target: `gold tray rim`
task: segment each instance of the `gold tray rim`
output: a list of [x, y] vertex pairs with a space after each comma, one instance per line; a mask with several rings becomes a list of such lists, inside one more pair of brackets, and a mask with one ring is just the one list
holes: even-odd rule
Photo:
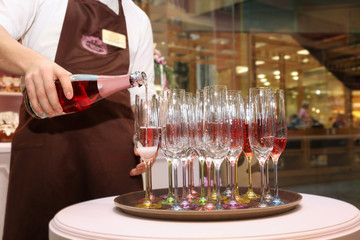
[[[279, 206], [271, 206], [263, 208], [255, 208], [253, 207], [245, 209], [218, 210], [210, 211], [175, 211], [168, 209], [147, 209], [130, 206], [126, 199], [144, 195], [144, 191], [131, 192], [115, 197], [114, 202], [116, 207], [123, 212], [135, 216], [154, 219], [192, 221], [206, 221], [229, 220], [246, 219], [270, 216], [287, 212], [297, 207], [302, 198], [302, 195], [298, 193], [286, 190], [279, 189], [279, 196], [285, 200], [292, 199], [291, 201]], [[167, 189], [155, 189], [153, 191], [156, 196], [167, 193]], [[254, 188], [255, 191], [259, 192], [259, 189]]]

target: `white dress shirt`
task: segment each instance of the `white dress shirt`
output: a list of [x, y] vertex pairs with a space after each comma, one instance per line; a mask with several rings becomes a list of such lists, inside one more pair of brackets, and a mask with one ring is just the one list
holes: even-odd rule
[[[13, 38], [18, 40], [21, 38], [24, 45], [40, 53], [51, 60], [55, 59], [58, 44], [67, 7], [68, 1], [64, 0], [0, 0], [0, 23], [9, 33]], [[150, 21], [146, 14], [130, 0], [122, 0], [122, 4], [127, 26], [130, 58], [129, 73], [136, 71], [145, 71], [148, 77], [148, 81], [149, 95], [155, 94], [154, 83], [153, 41], [152, 29]], [[131, 104], [134, 104], [135, 95], [137, 94], [143, 98], [145, 94], [144, 86], [140, 88], [136, 87], [129, 90], [131, 94]], [[99, 0], [106, 5], [116, 13], [119, 11], [118, 0]]]

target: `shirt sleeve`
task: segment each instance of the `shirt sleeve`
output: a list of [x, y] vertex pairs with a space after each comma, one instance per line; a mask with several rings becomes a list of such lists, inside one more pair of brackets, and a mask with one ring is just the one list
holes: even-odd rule
[[[139, 34], [138, 38], [139, 42], [137, 45], [136, 51], [134, 55], [133, 62], [130, 70], [131, 72], [138, 71], [143, 71], [147, 74], [148, 94], [150, 96], [156, 94], [154, 83], [154, 67], [153, 44], [153, 38], [152, 27], [149, 19], [146, 14], [139, 9], [140, 13], [142, 16], [141, 21], [131, 26], [136, 27]], [[135, 101], [135, 96], [138, 95], [141, 99], [145, 99], [145, 86], [137, 87], [129, 89], [131, 96], [131, 105], [134, 105]], [[128, 32], [133, 30], [128, 28]]]
[[35, 18], [37, 9], [41, 3], [40, 0], [0, 0], [0, 25], [6, 29], [7, 31], [14, 39], [19, 40], [26, 32], [30, 27]]

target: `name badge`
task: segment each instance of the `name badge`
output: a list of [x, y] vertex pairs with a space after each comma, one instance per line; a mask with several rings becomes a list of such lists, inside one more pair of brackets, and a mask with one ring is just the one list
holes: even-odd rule
[[126, 49], [126, 36], [122, 34], [111, 31], [110, 30], [102, 29], [102, 41], [106, 44], [116, 47], [124, 49]]

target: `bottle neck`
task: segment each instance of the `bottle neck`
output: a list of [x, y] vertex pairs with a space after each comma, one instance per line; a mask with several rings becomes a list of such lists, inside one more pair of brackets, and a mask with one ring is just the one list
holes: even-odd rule
[[101, 96], [101, 97], [105, 98], [119, 91], [130, 88], [132, 87], [130, 83], [130, 75], [107, 76], [101, 76], [103, 75], [99, 76], [98, 77], [98, 89]]
[[147, 77], [145, 73], [143, 72], [138, 71], [128, 75], [118, 75], [112, 76], [100, 75], [97, 80], [98, 82], [98, 87], [100, 95], [104, 98], [108, 97], [116, 92], [126, 89], [138, 86], [139, 87], [147, 83]]

